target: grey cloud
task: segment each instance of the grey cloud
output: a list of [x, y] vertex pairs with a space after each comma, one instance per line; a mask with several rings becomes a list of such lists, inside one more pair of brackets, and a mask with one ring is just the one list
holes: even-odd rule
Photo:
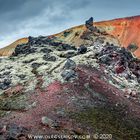
[[127, 16], [136, 15], [140, 13], [140, 7], [139, 9], [140, 1], [138, 0], [134, 0], [131, 2], [127, 0], [120, 0], [116, 1], [110, 0], [0, 0], [0, 15], [1, 19], [0, 24], [1, 22], [0, 31], [0, 48], [2, 45], [2, 47], [15, 40], [21, 37], [32, 35], [33, 36], [53, 34], [54, 33], [59, 32], [69, 27], [84, 23], [85, 20], [91, 16], [93, 16], [97, 22], [97, 20], [102, 20], [114, 18]]

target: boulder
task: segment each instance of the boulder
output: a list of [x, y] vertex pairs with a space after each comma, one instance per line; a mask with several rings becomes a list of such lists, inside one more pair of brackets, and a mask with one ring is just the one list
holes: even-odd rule
[[62, 44], [63, 49], [66, 50], [76, 50], [75, 46], [72, 46], [68, 44]]
[[44, 54], [43, 59], [46, 61], [54, 61], [52, 62], [56, 61], [56, 57], [55, 56], [45, 55]]
[[46, 116], [45, 116], [41, 118], [41, 122], [42, 124], [47, 126], [51, 128], [58, 128], [59, 126], [58, 122], [55, 121], [51, 119]]
[[47, 53], [53, 52], [51, 51], [53, 50], [46, 48], [44, 48], [40, 50], [40, 52]]
[[62, 76], [64, 80], [68, 81], [72, 79], [75, 79], [76, 77], [76, 72], [74, 70], [70, 69], [66, 70], [65, 70], [61, 73], [61, 77]]
[[74, 70], [76, 68], [76, 64], [73, 60], [69, 59], [68, 58], [64, 66], [64, 69], [70, 69]]
[[68, 81], [72, 79], [75, 79], [77, 75], [76, 74], [75, 70], [76, 66], [76, 64], [73, 60], [69, 59], [67, 59], [67, 60], [63, 68], [64, 68], [63, 72], [61, 73], [61, 77], [62, 76], [64, 80]]
[[83, 54], [87, 52], [87, 47], [86, 47], [83, 45], [81, 45], [78, 49], [78, 54]]
[[93, 17], [92, 17], [88, 19], [85, 23], [86, 28], [91, 31], [95, 30], [94, 29], [93, 24]]
[[39, 63], [32, 63], [32, 67], [33, 69], [37, 69], [40, 65], [43, 65]]
[[119, 65], [115, 67], [115, 72], [118, 74], [124, 72], [125, 68], [123, 65], [119, 66]]
[[[6, 132], [7, 136], [6, 140], [26, 140], [27, 137], [25, 136], [27, 133], [27, 129], [21, 126], [19, 126], [15, 124], [11, 124], [7, 126], [7, 128]], [[23, 138], [25, 139], [20, 139]]]
[[68, 44], [65, 44], [61, 43], [58, 48], [55, 48], [59, 51], [63, 51], [72, 50], [76, 50], [75, 46], [72, 46]]
[[111, 59], [108, 54], [104, 55], [99, 58], [99, 61], [103, 63], [108, 65], [109, 64], [110, 64]]
[[5, 90], [10, 87], [11, 81], [11, 79], [4, 79], [4, 81], [0, 82], [0, 89]]
[[77, 52], [75, 51], [68, 51], [68, 52], [60, 54], [59, 56], [63, 58], [69, 58], [73, 57], [77, 55]]
[[82, 45], [78, 48], [78, 54], [83, 54], [87, 52], [87, 47], [86, 47]]
[[57, 46], [55, 47], [62, 45], [62, 43], [61, 42], [57, 42], [51, 41], [50, 40], [49, 45], [53, 46]]
[[36, 52], [36, 48], [30, 48], [32, 47], [27, 44], [23, 44], [21, 45], [17, 45], [17, 47], [15, 49], [14, 53], [11, 55], [16, 56], [17, 56], [21, 54], [26, 54], [35, 53]]
[[24, 80], [26, 76], [27, 75], [22, 74], [17, 76], [22, 80]]
[[28, 38], [28, 43], [29, 45], [33, 45], [34, 43], [34, 38], [30, 36]]
[[76, 56], [76, 52], [74, 51], [70, 51], [66, 53], [65, 56], [66, 58], [70, 58], [74, 56]]

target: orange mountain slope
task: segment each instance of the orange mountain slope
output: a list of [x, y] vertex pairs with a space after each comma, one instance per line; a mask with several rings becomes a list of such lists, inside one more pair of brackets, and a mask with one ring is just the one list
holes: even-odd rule
[[108, 21], [100, 22], [96, 23], [97, 26], [100, 26], [105, 28], [106, 32], [114, 36], [114, 37], [118, 39], [121, 45], [121, 46], [126, 47], [130, 44], [132, 43], [137, 45], [139, 47], [134, 53], [136, 56], [140, 58], [140, 16], [136, 16], [134, 17], [122, 18]]
[[[134, 53], [139, 59], [140, 57], [140, 16], [135, 16], [133, 17], [121, 18], [107, 21], [95, 22], [94, 25], [105, 31], [109, 34], [115, 37], [119, 41], [121, 46], [126, 47], [130, 44], [132, 43], [137, 45], [139, 47]], [[28, 38], [25, 38], [18, 40], [10, 45], [2, 49], [0, 49], [0, 56], [11, 55], [14, 50], [14, 49], [17, 45], [18, 44], [26, 43], [28, 42]], [[79, 31], [81, 35], [86, 29], [84, 25], [79, 25], [81, 26], [78, 26], [71, 28], [74, 32]], [[59, 37], [64, 33], [62, 32], [58, 34], [53, 35]], [[74, 37], [72, 34], [71, 37], [69, 41], [71, 41], [73, 42]], [[75, 39], [78, 43], [80, 37]], [[64, 38], [64, 41], [67, 42], [68, 40]], [[69, 28], [68, 30], [70, 30]]]

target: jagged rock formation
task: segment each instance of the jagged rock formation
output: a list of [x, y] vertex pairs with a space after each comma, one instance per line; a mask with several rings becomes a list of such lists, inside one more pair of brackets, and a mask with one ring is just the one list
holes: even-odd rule
[[123, 139], [127, 137], [127, 139], [140, 139], [140, 83], [140, 61], [131, 53], [131, 49], [128, 50], [119, 46], [120, 44], [117, 39], [94, 24], [96, 26], [96, 30], [87, 30], [85, 29], [81, 31], [81, 26], [74, 29], [52, 36], [29, 37], [26, 43], [17, 45], [16, 47], [9, 57], [3, 58], [0, 59], [0, 117], [1, 121], [0, 126], [0, 139], [17, 139], [22, 138], [27, 139], [29, 133], [30, 134], [35, 135], [39, 133], [44, 134], [75, 135], [80, 136], [84, 134], [90, 134], [90, 139], [94, 139], [94, 133], [104, 133], [111, 134], [114, 139]]
[[85, 22], [85, 24], [86, 28], [90, 30], [91, 31], [93, 31], [94, 27], [93, 26], [93, 17], [90, 18], [90, 19]]

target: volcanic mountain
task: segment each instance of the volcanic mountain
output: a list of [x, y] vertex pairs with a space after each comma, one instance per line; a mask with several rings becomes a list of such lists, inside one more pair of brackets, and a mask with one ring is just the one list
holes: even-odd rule
[[138, 43], [140, 16], [127, 18], [94, 23], [92, 17], [83, 25], [71, 28], [55, 35], [23, 38], [0, 50], [1, 56], [8, 56], [6, 57], [0, 57], [0, 140], [19, 140], [23, 139], [27, 140], [34, 139], [87, 139], [92, 140], [96, 139], [131, 140], [140, 140], [140, 59], [139, 61], [140, 52], [139, 41]]
[[[121, 47], [123, 47], [127, 48], [129, 45], [134, 44], [135, 46], [133, 52], [136, 56], [136, 57], [140, 58], [140, 43], [139, 39], [140, 33], [140, 16], [132, 16], [134, 17], [129, 17], [116, 19], [107, 21], [95, 22], [94, 25], [99, 28], [103, 31], [110, 35], [111, 35], [116, 39], [117, 39]], [[84, 25], [79, 25], [81, 26], [77, 26], [60, 33], [53, 35], [54, 36], [62, 38], [66, 43], [73, 44], [77, 46], [77, 47], [84, 43], [83, 39], [81, 42], [80, 36], [86, 29]], [[23, 38], [16, 41], [8, 46], [4, 48], [0, 49], [0, 56], [8, 56], [12, 54], [14, 50], [15, 47], [19, 44], [26, 43], [28, 42], [28, 38]], [[63, 34], [63, 33], [67, 32], [71, 32], [69, 31], [73, 31], [68, 37], [64, 37]], [[75, 34], [80, 34], [76, 37], [75, 38]]]

